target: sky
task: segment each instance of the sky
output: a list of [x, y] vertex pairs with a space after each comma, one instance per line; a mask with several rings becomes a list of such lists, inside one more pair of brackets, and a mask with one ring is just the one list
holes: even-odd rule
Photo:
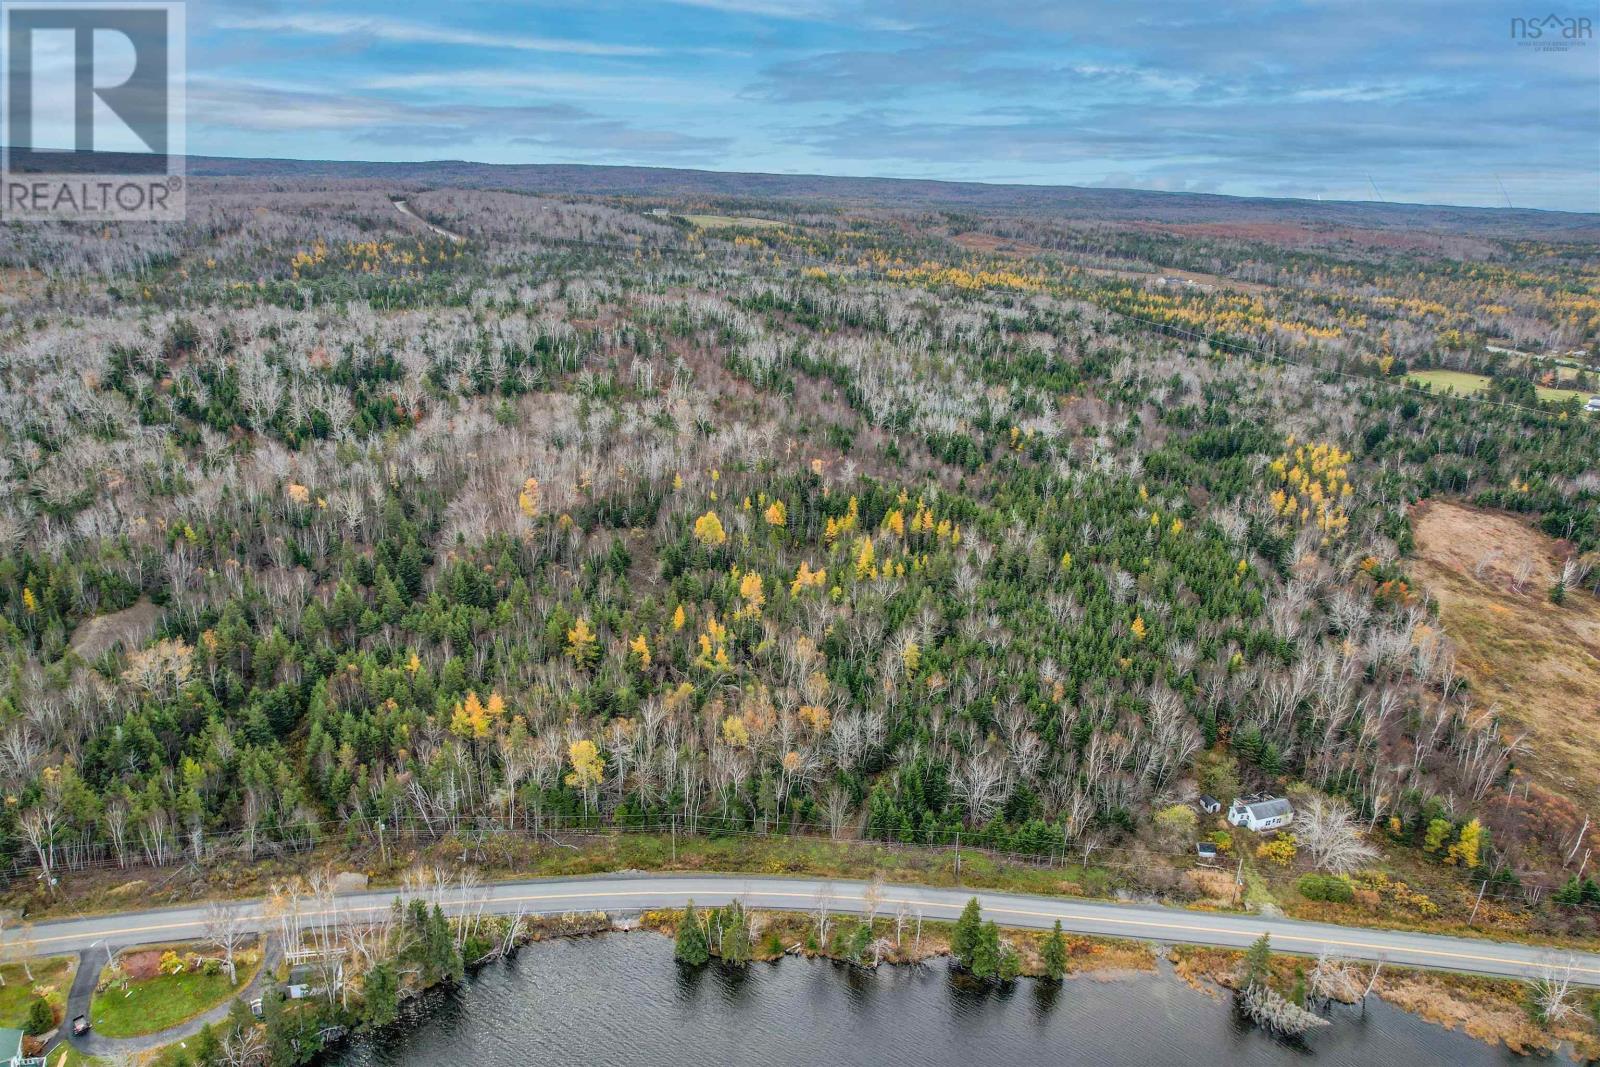
[[[188, 21], [188, 149], [191, 154], [403, 161], [457, 159], [502, 163], [587, 163], [1201, 191], [1239, 195], [1399, 201], [1600, 211], [1600, 39], [1551, 52], [1512, 39], [1511, 18], [1530, 14], [1521, 2], [1256, 2], [1241, 0], [1074, 3], [1070, 0], [919, 0], [907, 4], [845, 0], [704, 0], [529, 2], [378, 0], [189, 0]], [[1558, 1], [1552, 13], [1600, 21], [1600, 3]]]

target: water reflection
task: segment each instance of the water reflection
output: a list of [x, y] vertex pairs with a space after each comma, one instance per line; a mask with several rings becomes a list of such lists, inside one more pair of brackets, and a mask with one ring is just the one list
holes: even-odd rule
[[1420, 1067], [1525, 1063], [1517, 1057], [1374, 1003], [1364, 1015], [1357, 1009], [1335, 1009], [1335, 1024], [1303, 1043], [1274, 1040], [1237, 1018], [1229, 1000], [1205, 994], [1170, 976], [1141, 976], [1124, 980], [1071, 979], [1060, 985], [1024, 980], [1002, 990], [978, 984], [939, 965], [866, 972], [833, 963], [792, 958], [739, 971], [681, 968], [672, 961], [670, 940], [640, 933], [529, 945], [514, 959], [487, 967], [460, 990], [435, 992], [384, 1034], [358, 1039], [329, 1059], [338, 1067], [384, 1067], [467, 1062], [488, 1067], [573, 1064], [625, 1067], [735, 1063], [977, 1067], [988, 1062], [1030, 1067], [1067, 1063], [1263, 1067], [1297, 1064]]

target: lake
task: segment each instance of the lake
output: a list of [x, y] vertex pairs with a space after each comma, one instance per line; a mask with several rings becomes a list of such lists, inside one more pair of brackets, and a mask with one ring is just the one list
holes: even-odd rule
[[1364, 1016], [1358, 1009], [1336, 1009], [1335, 1024], [1299, 1044], [1280, 1041], [1236, 1020], [1230, 999], [1208, 996], [1169, 974], [1112, 980], [1073, 978], [1057, 987], [1023, 978], [1008, 990], [974, 988], [937, 961], [931, 966], [862, 972], [828, 962], [792, 958], [731, 973], [714, 964], [694, 972], [678, 968], [668, 939], [647, 932], [534, 943], [514, 959], [486, 966], [459, 989], [431, 992], [405, 1020], [379, 1036], [357, 1038], [328, 1059], [340, 1067], [465, 1064], [512, 1067], [528, 1064], [645, 1065], [762, 1064], [925, 1065], [966, 1067], [997, 1062], [1015, 1067], [1069, 1064], [1185, 1065], [1316, 1065], [1449, 1067], [1530, 1062], [1371, 1000]]

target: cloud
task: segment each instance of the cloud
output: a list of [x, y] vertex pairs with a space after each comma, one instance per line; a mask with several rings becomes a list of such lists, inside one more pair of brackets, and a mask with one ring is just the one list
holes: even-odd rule
[[370, 76], [358, 82], [362, 88], [394, 91], [479, 89], [500, 92], [529, 92], [599, 99], [615, 99], [656, 103], [671, 101], [703, 103], [733, 99], [733, 92], [689, 80], [664, 77], [598, 74], [564, 71], [538, 71], [495, 69], [469, 69]]
[[798, 0], [791, 2], [784, 0], [666, 0], [670, 3], [731, 14], [752, 15], [781, 19], [803, 21], [825, 17], [831, 13], [827, 7]]
[[654, 47], [466, 30], [403, 21], [377, 16], [318, 14], [286, 14], [278, 15], [235, 17], [225, 16], [216, 23], [219, 28], [330, 37], [361, 37], [402, 44], [429, 44], [593, 56], [660, 56], [662, 49]]
[[[609, 161], [697, 161], [728, 169], [880, 174], [1070, 184], [1115, 179], [1147, 187], [1218, 188], [1245, 194], [1369, 190], [1369, 173], [1388, 196], [1502, 203], [1493, 174], [1502, 174], [1519, 204], [1600, 209], [1594, 150], [1600, 127], [1594, 92], [1596, 43], [1554, 56], [1514, 47], [1501, 0], [1398, 6], [1389, 1], [1145, 0], [1134, 8], [1108, 0], [991, 0], [975, 10], [968, 0], [596, 0], [560, 12], [515, 0], [424, 9], [413, 0], [323, 0], [309, 11], [286, 0], [213, 0], [206, 17], [241, 32], [202, 32], [191, 46], [192, 69], [255, 79], [259, 113], [242, 96], [237, 116], [192, 105], [210, 140], [227, 139], [227, 127], [256, 132], [249, 145], [291, 144], [299, 128], [341, 130], [346, 140], [388, 138], [397, 153], [407, 144], [450, 145], [465, 157], [505, 159], [519, 147], [560, 143]], [[535, 19], [562, 28], [545, 36], [521, 32]]]
[[351, 142], [451, 148], [464, 152], [473, 146], [499, 146], [510, 143], [589, 151], [610, 157], [620, 154], [659, 160], [713, 160], [730, 148], [730, 137], [694, 135], [667, 129], [646, 128], [569, 104], [421, 104], [356, 93], [310, 91], [282, 84], [199, 78], [189, 87], [189, 118], [198, 127], [218, 126], [260, 134], [335, 134]]

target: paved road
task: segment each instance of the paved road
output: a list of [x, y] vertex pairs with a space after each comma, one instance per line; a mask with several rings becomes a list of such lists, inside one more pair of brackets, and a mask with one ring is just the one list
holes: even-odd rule
[[[1007, 927], [1046, 928], [1059, 918], [1067, 931], [1163, 942], [1243, 947], [1267, 932], [1277, 950], [1314, 955], [1324, 948], [1347, 958], [1516, 978], [1533, 977], [1552, 965], [1572, 967], [1575, 982], [1600, 987], [1600, 954], [1563, 952], [1513, 943], [1302, 922], [1288, 919], [1203, 912], [1171, 907], [1090, 902], [1070, 899], [890, 884], [884, 887], [880, 914], [889, 915], [903, 902], [929, 919], [953, 919], [970, 896], [977, 895], [985, 915]], [[516, 882], [476, 888], [467, 899], [447, 904], [447, 912], [479, 907], [490, 913], [556, 913], [583, 910], [629, 913], [651, 908], [680, 907], [691, 898], [699, 905], [720, 905], [738, 897], [757, 909], [814, 910], [820, 891], [832, 894], [831, 911], [859, 913], [865, 909], [865, 882], [734, 875], [683, 875], [643, 873]], [[37, 923], [30, 935], [36, 953], [80, 951], [106, 940], [118, 945], [201, 936], [205, 910], [191, 907]], [[337, 908], [352, 918], [391, 906], [392, 890], [342, 894]], [[257, 901], [246, 904], [252, 929], [264, 927]]]

